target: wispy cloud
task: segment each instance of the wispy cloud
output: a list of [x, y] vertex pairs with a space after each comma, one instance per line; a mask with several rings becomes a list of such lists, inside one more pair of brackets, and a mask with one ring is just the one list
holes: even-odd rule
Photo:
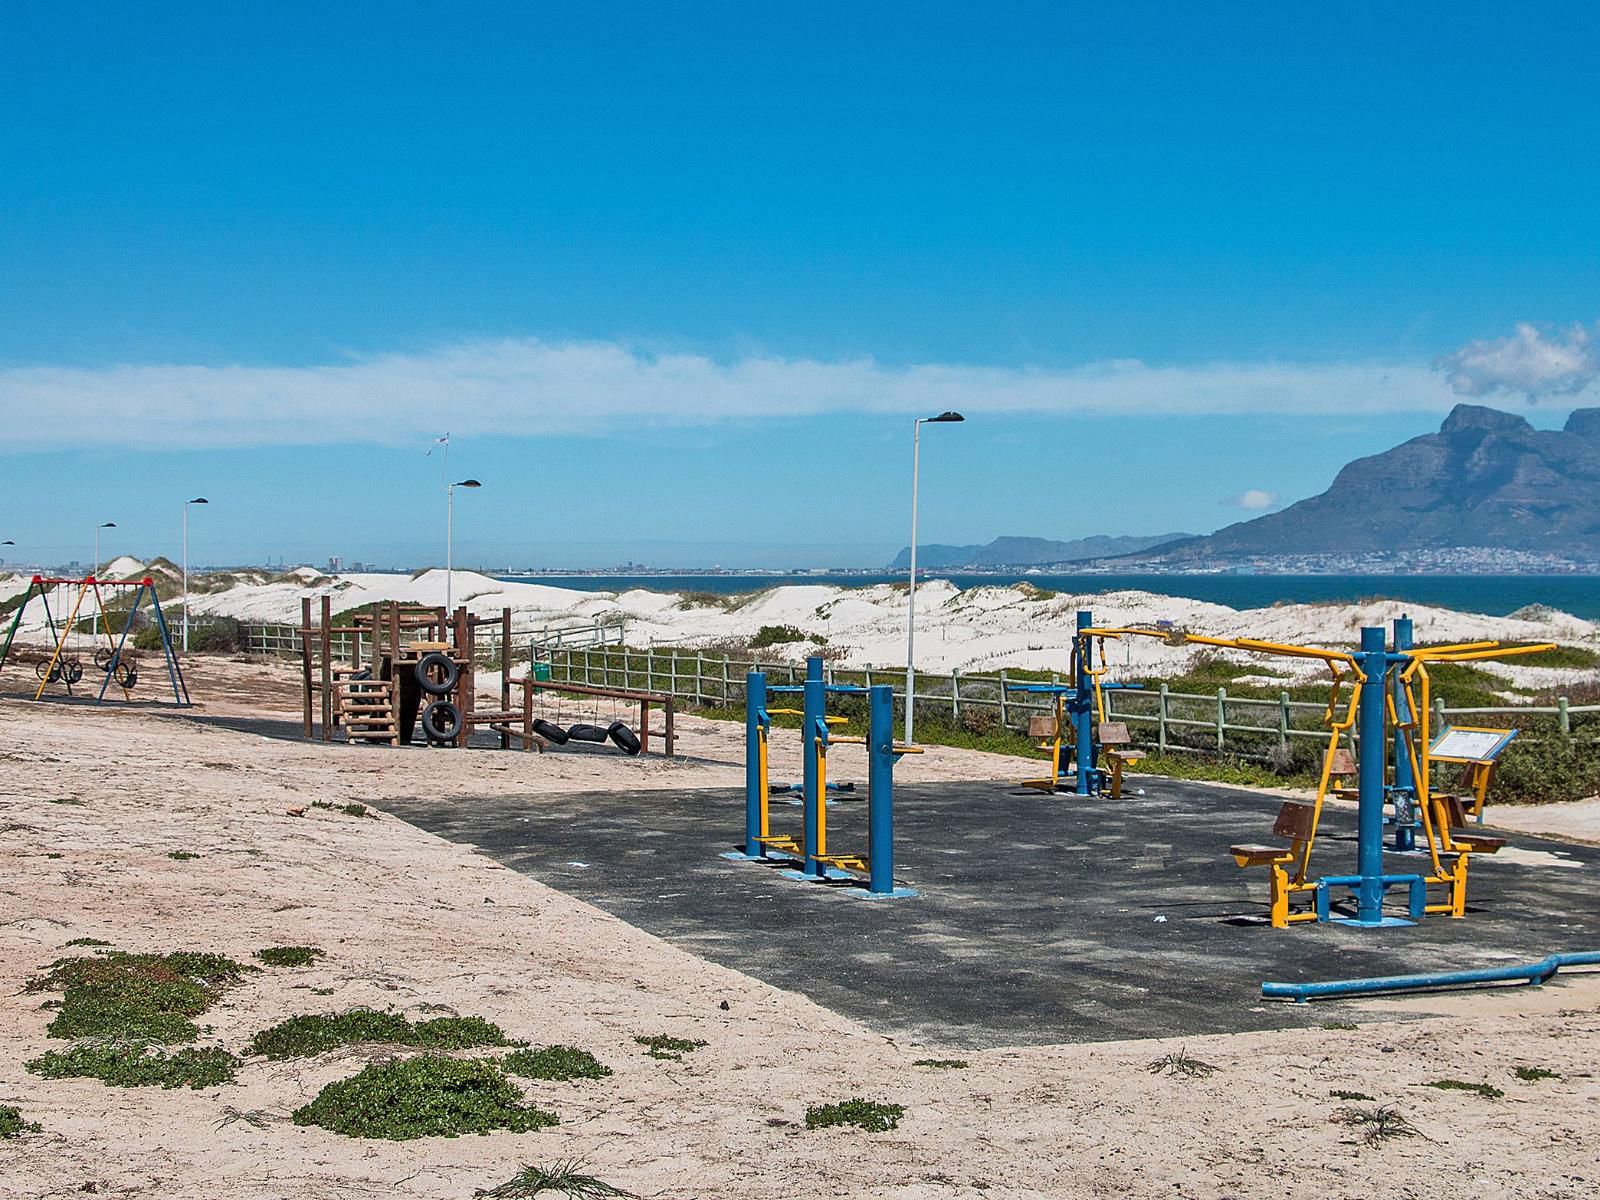
[[1280, 496], [1276, 492], [1259, 489], [1248, 489], [1238, 494], [1224, 499], [1221, 503], [1223, 507], [1233, 507], [1249, 511], [1263, 511], [1279, 506]]
[[1500, 394], [1521, 395], [1532, 401], [1547, 396], [1572, 396], [1600, 379], [1600, 353], [1589, 330], [1577, 324], [1560, 333], [1545, 333], [1529, 322], [1517, 324], [1515, 333], [1504, 338], [1475, 340], [1450, 355], [1442, 356], [1434, 365], [1444, 372], [1453, 391], [1460, 396], [1486, 397]]
[[755, 355], [724, 361], [694, 354], [658, 354], [620, 342], [550, 342], [529, 339], [460, 343], [418, 353], [389, 353], [331, 364], [290, 367], [171, 365], [125, 365], [96, 369], [42, 366], [0, 370], [0, 416], [8, 448], [25, 449], [70, 444], [177, 447], [413, 441], [446, 425], [457, 437], [548, 432], [603, 435], [622, 421], [696, 425], [749, 416], [803, 416], [842, 413], [915, 413], [957, 408], [969, 413], [1170, 415], [1175, 414], [1334, 414], [1448, 409], [1454, 398], [1442, 377], [1424, 365], [1228, 363], [1157, 367], [1124, 360], [1069, 368], [1001, 367], [948, 363], [885, 365], [870, 359], [824, 361]]

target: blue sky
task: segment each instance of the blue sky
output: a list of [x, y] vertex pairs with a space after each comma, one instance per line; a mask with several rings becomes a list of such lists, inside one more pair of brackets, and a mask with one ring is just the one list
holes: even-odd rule
[[[487, 484], [458, 511], [460, 562], [881, 562], [906, 540], [910, 417], [954, 405], [972, 420], [927, 434], [923, 528], [928, 541], [1207, 530], [1251, 513], [1227, 502], [1250, 491], [1288, 502], [1323, 489], [1342, 462], [1434, 428], [1455, 399], [1494, 403], [1554, 426], [1574, 404], [1594, 403], [1600, 105], [1591, 83], [1600, 11], [1588, 4], [1249, 5], [621, 4], [68, 5], [12, 1], [0, 15], [0, 465], [9, 484], [0, 530], [26, 558], [87, 557], [93, 524], [115, 519], [122, 550], [174, 553], [182, 498], [208, 494], [191, 543], [199, 561], [359, 557], [412, 566], [441, 558], [442, 501], [428, 439], [451, 430], [453, 465]], [[1072, 486], [1080, 462], [1093, 464], [1094, 486]]]

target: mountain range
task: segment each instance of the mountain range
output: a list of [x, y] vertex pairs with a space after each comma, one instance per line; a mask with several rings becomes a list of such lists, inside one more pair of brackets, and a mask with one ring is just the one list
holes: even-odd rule
[[[1522, 416], [1478, 405], [1459, 404], [1449, 414], [1437, 432], [1421, 435], [1386, 451], [1349, 462], [1326, 491], [1275, 512], [1228, 526], [1209, 535], [1099, 536], [1061, 542], [1031, 537], [1002, 537], [982, 546], [929, 545], [919, 548], [919, 567], [1030, 567], [1134, 557], [1143, 566], [1183, 566], [1202, 561], [1234, 562], [1279, 555], [1354, 554], [1484, 548], [1600, 560], [1600, 407], [1574, 410], [1561, 430], [1537, 430]], [[889, 569], [906, 570], [910, 551], [902, 550]]]
[[1456, 405], [1437, 432], [1419, 436], [1389, 450], [1348, 463], [1325, 492], [1266, 515], [1161, 548], [1163, 559], [1230, 558], [1279, 554], [1352, 553], [1479, 547], [1593, 557], [1600, 554], [1600, 407], [1574, 410], [1561, 430], [1537, 430], [1523, 417], [1479, 405]]
[[[948, 569], [962, 567], [993, 568], [1017, 566], [1035, 566], [1084, 561], [1139, 553], [1171, 542], [1191, 540], [1193, 536], [1182, 532], [1148, 536], [1093, 536], [1064, 542], [1036, 537], [999, 537], [985, 545], [921, 545], [918, 549], [918, 569]], [[908, 570], [910, 550], [904, 547], [889, 566], [889, 570]]]

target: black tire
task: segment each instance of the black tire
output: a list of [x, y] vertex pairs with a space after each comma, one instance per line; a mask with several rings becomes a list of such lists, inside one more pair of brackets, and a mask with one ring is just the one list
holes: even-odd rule
[[132, 690], [138, 682], [138, 672], [131, 664], [118, 663], [113, 669], [114, 678], [119, 685], [126, 690]]
[[610, 738], [616, 746], [630, 756], [639, 754], [643, 745], [638, 736], [627, 726], [621, 720], [611, 723], [607, 731]]
[[69, 685], [78, 683], [82, 680], [84, 672], [81, 662], [76, 659], [72, 659], [62, 664], [62, 677]]
[[555, 745], [565, 745], [569, 740], [567, 732], [564, 728], [541, 718], [533, 721], [531, 727], [533, 732], [549, 743]]
[[570, 739], [583, 742], [602, 743], [607, 740], [607, 730], [591, 724], [579, 723], [568, 727], [567, 734]]
[[[424, 693], [434, 696], [443, 696], [453, 692], [459, 679], [460, 668], [449, 656], [441, 652], [435, 651], [424, 655], [416, 665], [415, 674], [421, 689]], [[442, 681], [435, 681], [431, 676], [431, 671], [438, 667], [444, 675]]]
[[109, 647], [102, 646], [95, 649], [93, 655], [93, 660], [96, 666], [103, 671], [110, 669], [116, 657], [115, 651]]
[[452, 742], [462, 727], [462, 714], [455, 705], [447, 701], [436, 701], [425, 709], [421, 716], [421, 723], [424, 731], [430, 742], [437, 744]]
[[49, 660], [39, 660], [35, 665], [36, 676], [42, 680], [48, 679], [53, 683], [59, 676], [59, 667], [53, 667]]

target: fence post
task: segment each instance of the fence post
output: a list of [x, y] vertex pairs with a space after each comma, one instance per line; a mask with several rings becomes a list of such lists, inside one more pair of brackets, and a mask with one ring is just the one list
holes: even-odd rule
[[674, 652], [669, 655], [669, 686], [668, 690], [669, 694], [676, 695], [678, 691], [677, 654]]
[[1279, 702], [1279, 728], [1280, 746], [1287, 752], [1289, 745], [1290, 713], [1289, 709], [1290, 695], [1288, 691], [1280, 691]]
[[725, 707], [729, 705], [730, 701], [729, 695], [730, 687], [729, 662], [728, 658], [725, 654], [721, 664], [721, 704]]
[[1557, 699], [1558, 719], [1558, 731], [1564, 737], [1570, 736], [1571, 731], [1569, 707], [1569, 700], [1565, 695]]
[[1227, 693], [1225, 687], [1218, 687], [1217, 692], [1217, 714], [1216, 747], [1220, 753], [1224, 748], [1226, 715], [1226, 705]]
[[1159, 685], [1158, 696], [1158, 752], [1162, 755], [1167, 754], [1168, 744], [1167, 722], [1169, 702], [1168, 698], [1169, 688], [1168, 684], [1164, 682]]
[[1007, 687], [1005, 671], [1003, 667], [999, 673], [999, 694], [998, 698], [999, 718], [1002, 728], [1009, 728], [1007, 704]]
[[953, 667], [951, 674], [952, 722], [959, 725], [960, 714], [959, 669]]

